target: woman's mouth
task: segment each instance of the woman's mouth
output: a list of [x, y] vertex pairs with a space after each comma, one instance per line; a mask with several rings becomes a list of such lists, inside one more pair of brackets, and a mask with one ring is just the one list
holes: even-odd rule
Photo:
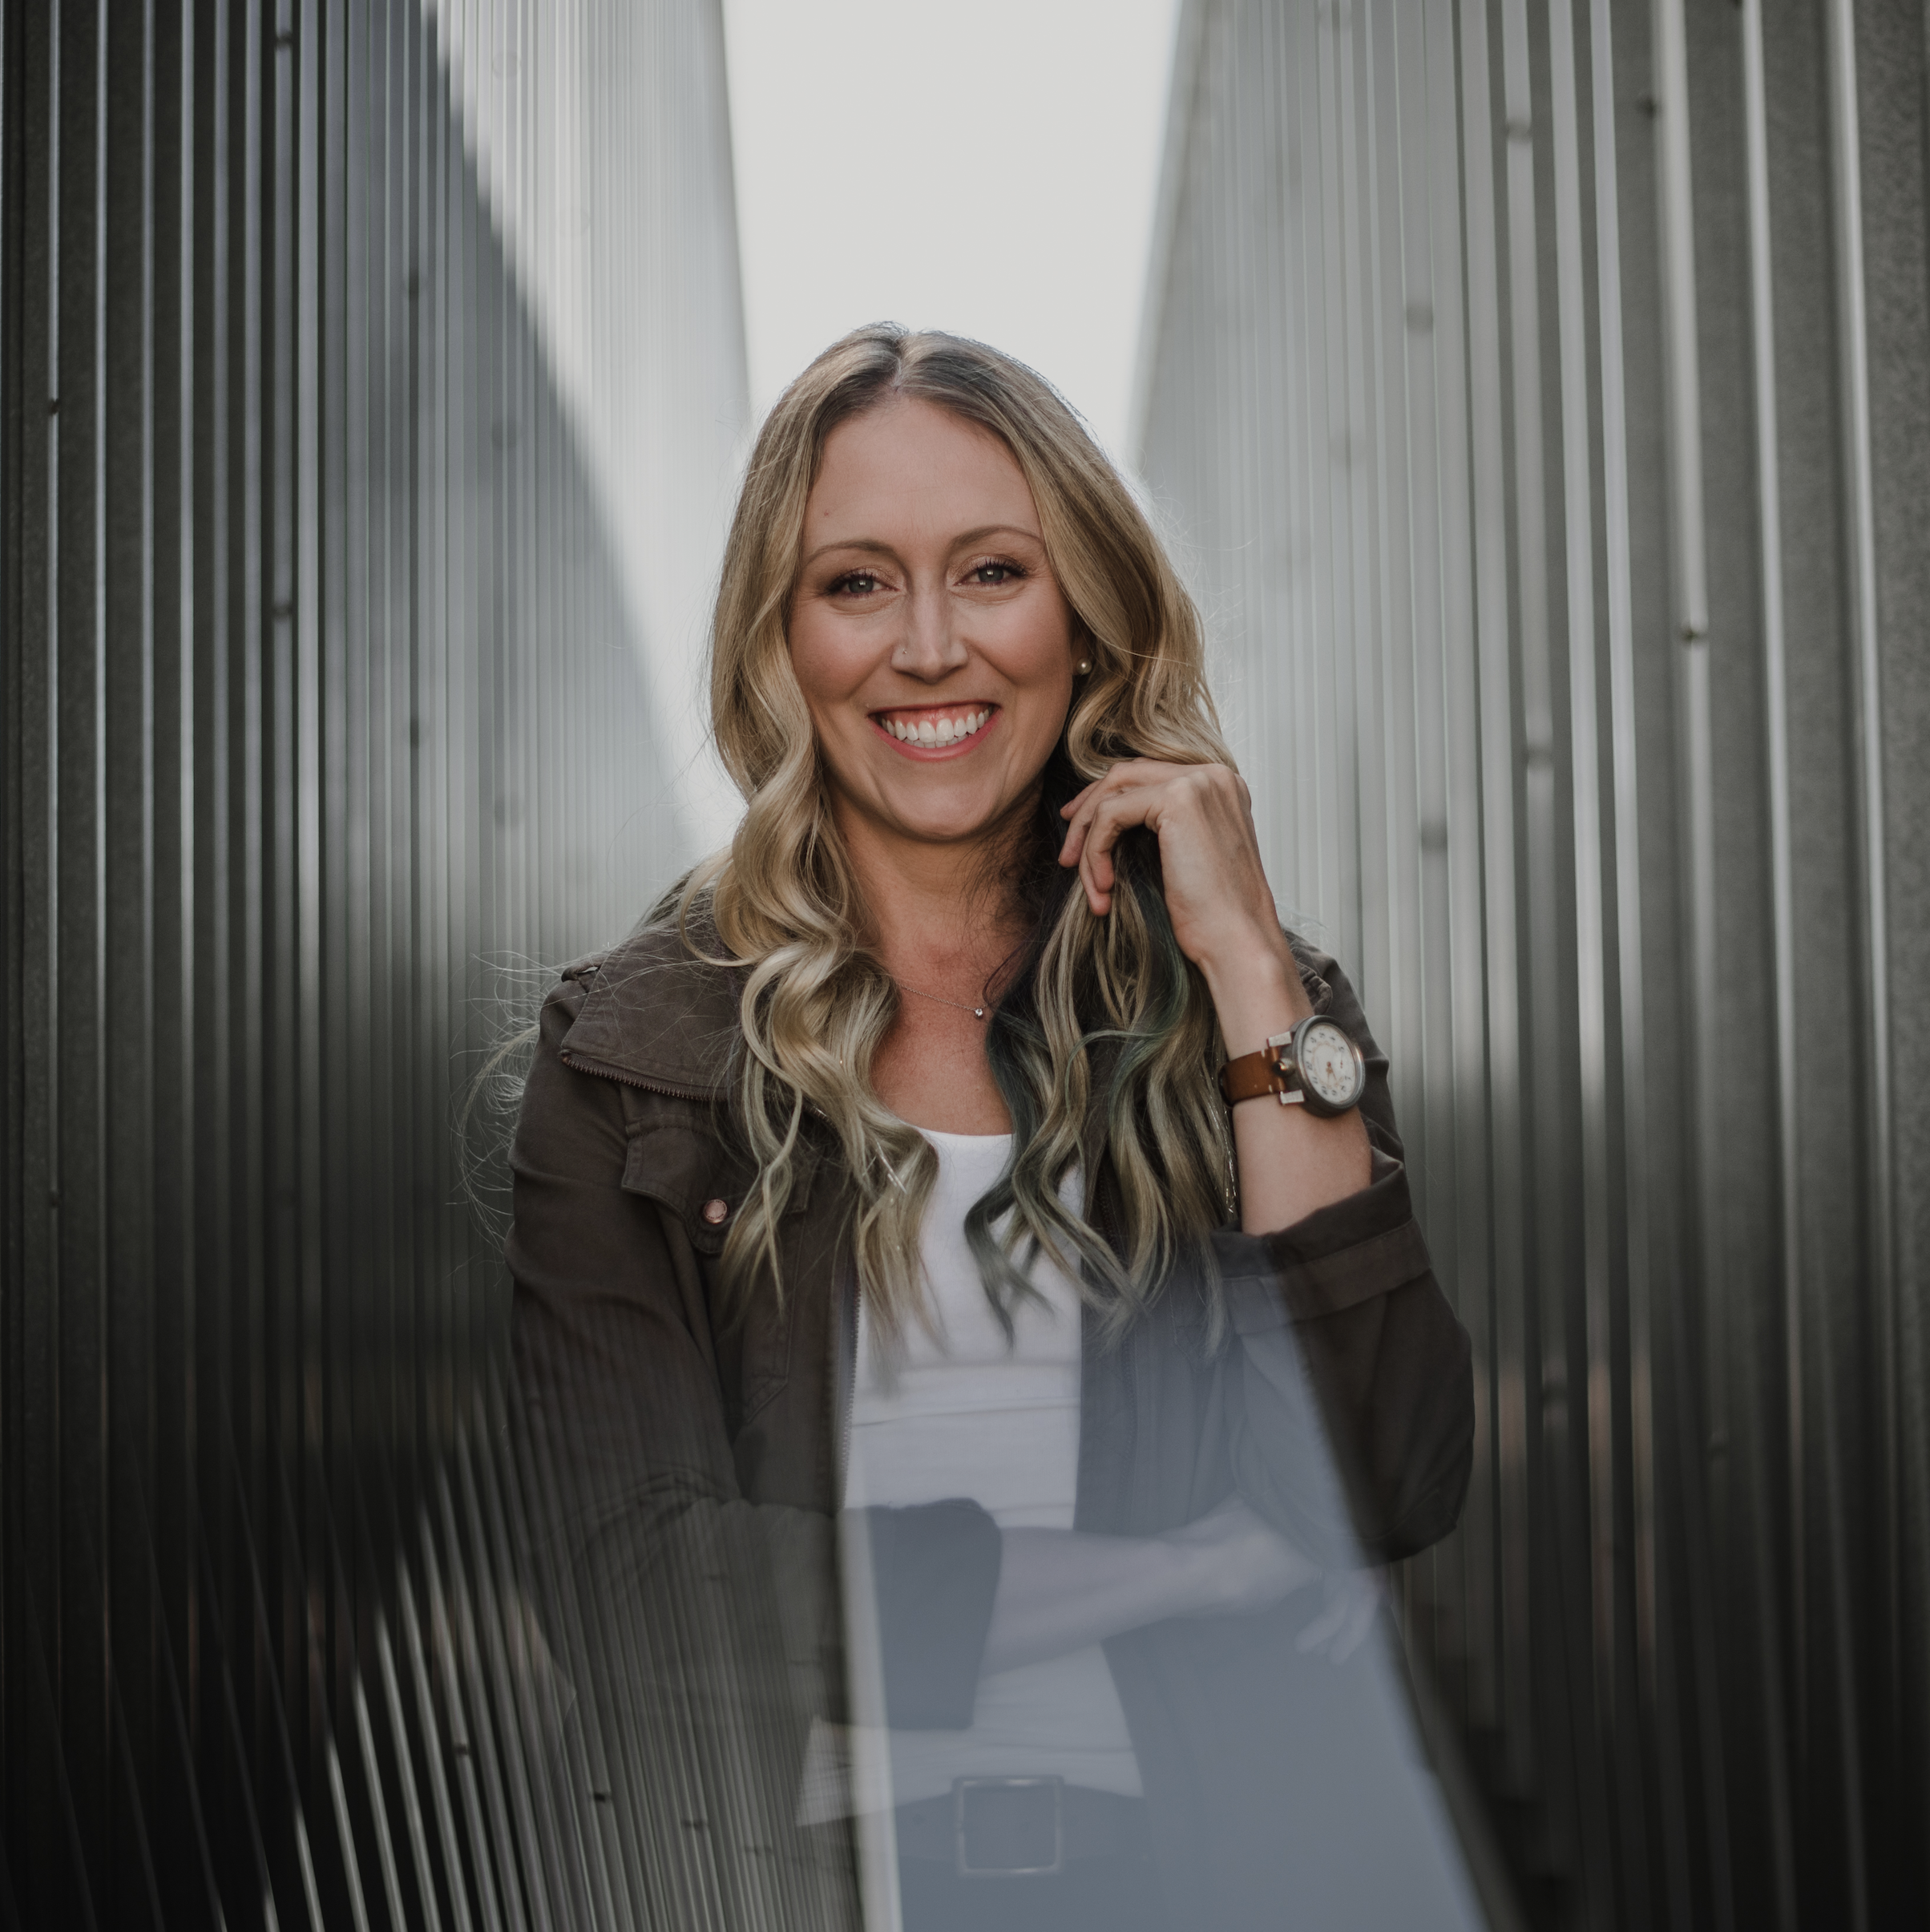
[[908, 751], [934, 752], [957, 750], [977, 739], [997, 713], [998, 705], [964, 705], [936, 707], [903, 708], [872, 713], [873, 721], [887, 735]]

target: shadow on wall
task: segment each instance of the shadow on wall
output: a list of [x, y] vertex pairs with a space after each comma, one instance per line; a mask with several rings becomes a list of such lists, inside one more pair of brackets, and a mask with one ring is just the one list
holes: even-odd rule
[[0, 327], [4, 342], [3, 732], [6, 1032], [0, 1635], [6, 1737], [0, 1922], [27, 1926], [519, 1924], [583, 1821], [557, 1814], [530, 1741], [548, 1721], [537, 1648], [511, 1578], [519, 1494], [503, 1477], [495, 1367], [507, 1302], [498, 1256], [461, 1199], [453, 1130], [460, 1086], [501, 1023], [494, 963], [559, 962], [622, 930], [677, 868], [666, 786], [608, 531], [452, 123], [431, 32], [413, 6], [105, 8], [0, 3]]

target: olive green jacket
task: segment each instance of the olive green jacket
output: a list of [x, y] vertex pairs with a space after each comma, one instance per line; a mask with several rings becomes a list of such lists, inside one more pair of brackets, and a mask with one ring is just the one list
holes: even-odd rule
[[[856, 1924], [848, 1829], [797, 1823], [806, 1755], [846, 1716], [836, 1537], [855, 1299], [844, 1242], [851, 1192], [834, 1151], [807, 1143], [780, 1240], [782, 1291], [725, 1320], [717, 1294], [720, 1250], [754, 1176], [732, 1126], [731, 1069], [739, 1035], [736, 975], [691, 958], [673, 932], [653, 928], [568, 970], [546, 1004], [514, 1150], [514, 1339], [523, 1428], [539, 1502], [537, 1557], [551, 1639], [577, 1686], [590, 1794], [637, 1923], [797, 1928]], [[1473, 1423], [1468, 1342], [1435, 1280], [1411, 1204], [1383, 1056], [1335, 963], [1294, 941], [1306, 987], [1367, 1054], [1371, 1185], [1275, 1235], [1214, 1236], [1232, 1336], [1209, 1348], [1203, 1284], [1176, 1278], [1116, 1346], [1086, 1338], [1076, 1526], [1145, 1536], [1190, 1522], [1236, 1491], [1299, 1547], [1334, 1566], [1408, 1555], [1453, 1528], [1469, 1476]], [[1112, 1640], [1106, 1648], [1132, 1732], [1165, 1880], [1191, 1925], [1249, 1923], [1282, 1881], [1267, 1797], [1306, 1776], [1289, 1759], [1316, 1683], [1290, 1640], [1307, 1607], [1241, 1619], [1171, 1622]], [[973, 1503], [870, 1514], [884, 1676], [894, 1724], [967, 1725], [999, 1564], [999, 1533]], [[1087, 1166], [1088, 1218], [1106, 1231], [1112, 1183], [1096, 1124]]]

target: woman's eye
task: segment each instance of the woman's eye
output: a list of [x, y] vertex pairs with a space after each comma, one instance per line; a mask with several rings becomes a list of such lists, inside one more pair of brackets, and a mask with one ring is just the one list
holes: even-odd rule
[[862, 571], [849, 573], [836, 580], [830, 588], [832, 594], [839, 596], [867, 595], [878, 588], [878, 580], [874, 573]]
[[970, 574], [970, 581], [975, 584], [994, 587], [1019, 580], [1024, 574], [1018, 566], [1009, 563], [993, 561], [975, 566]]

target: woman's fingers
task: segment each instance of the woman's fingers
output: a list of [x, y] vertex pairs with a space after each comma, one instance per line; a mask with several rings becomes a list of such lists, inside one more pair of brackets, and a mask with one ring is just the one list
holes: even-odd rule
[[1145, 810], [1144, 791], [1116, 793], [1098, 801], [1087, 819], [1077, 863], [1096, 913], [1104, 911], [1116, 875], [1111, 854], [1120, 833], [1128, 825], [1142, 821]]
[[1321, 1649], [1342, 1631], [1348, 1619], [1350, 1606], [1330, 1591], [1320, 1613], [1301, 1631], [1296, 1640], [1296, 1649], [1303, 1655]]
[[1241, 951], [1257, 919], [1270, 932], [1274, 920], [1251, 814], [1250, 789], [1234, 771], [1222, 766], [1178, 766], [1152, 760], [1124, 760], [1062, 808], [1069, 822], [1060, 856], [1060, 865], [1077, 867], [1089, 907], [1096, 917], [1108, 914], [1116, 881], [1114, 849], [1125, 831], [1146, 825], [1158, 836], [1165, 875], [1168, 905], [1182, 949], [1196, 961]]
[[1334, 1663], [1344, 1663], [1357, 1651], [1372, 1630], [1380, 1607], [1381, 1591], [1377, 1583], [1359, 1592], [1345, 1628], [1338, 1635], [1329, 1652]]
[[1121, 760], [1105, 776], [1088, 784], [1060, 810], [1070, 822], [1060, 863], [1068, 867], [1077, 863], [1095, 814], [1107, 796], [1149, 782], [1153, 774], [1167, 769], [1148, 760]]
[[1324, 1603], [1321, 1613], [1299, 1633], [1295, 1647], [1304, 1655], [1323, 1650], [1333, 1663], [1343, 1663], [1359, 1649], [1373, 1627], [1383, 1596], [1382, 1574], [1379, 1570], [1330, 1573], [1323, 1581]]
[[1154, 821], [1174, 780], [1171, 774], [1183, 770], [1147, 761], [1124, 761], [1075, 802], [1076, 808], [1060, 858], [1061, 865], [1077, 865], [1091, 909], [1100, 917], [1108, 911], [1116, 872], [1111, 855], [1120, 836], [1132, 827]]

